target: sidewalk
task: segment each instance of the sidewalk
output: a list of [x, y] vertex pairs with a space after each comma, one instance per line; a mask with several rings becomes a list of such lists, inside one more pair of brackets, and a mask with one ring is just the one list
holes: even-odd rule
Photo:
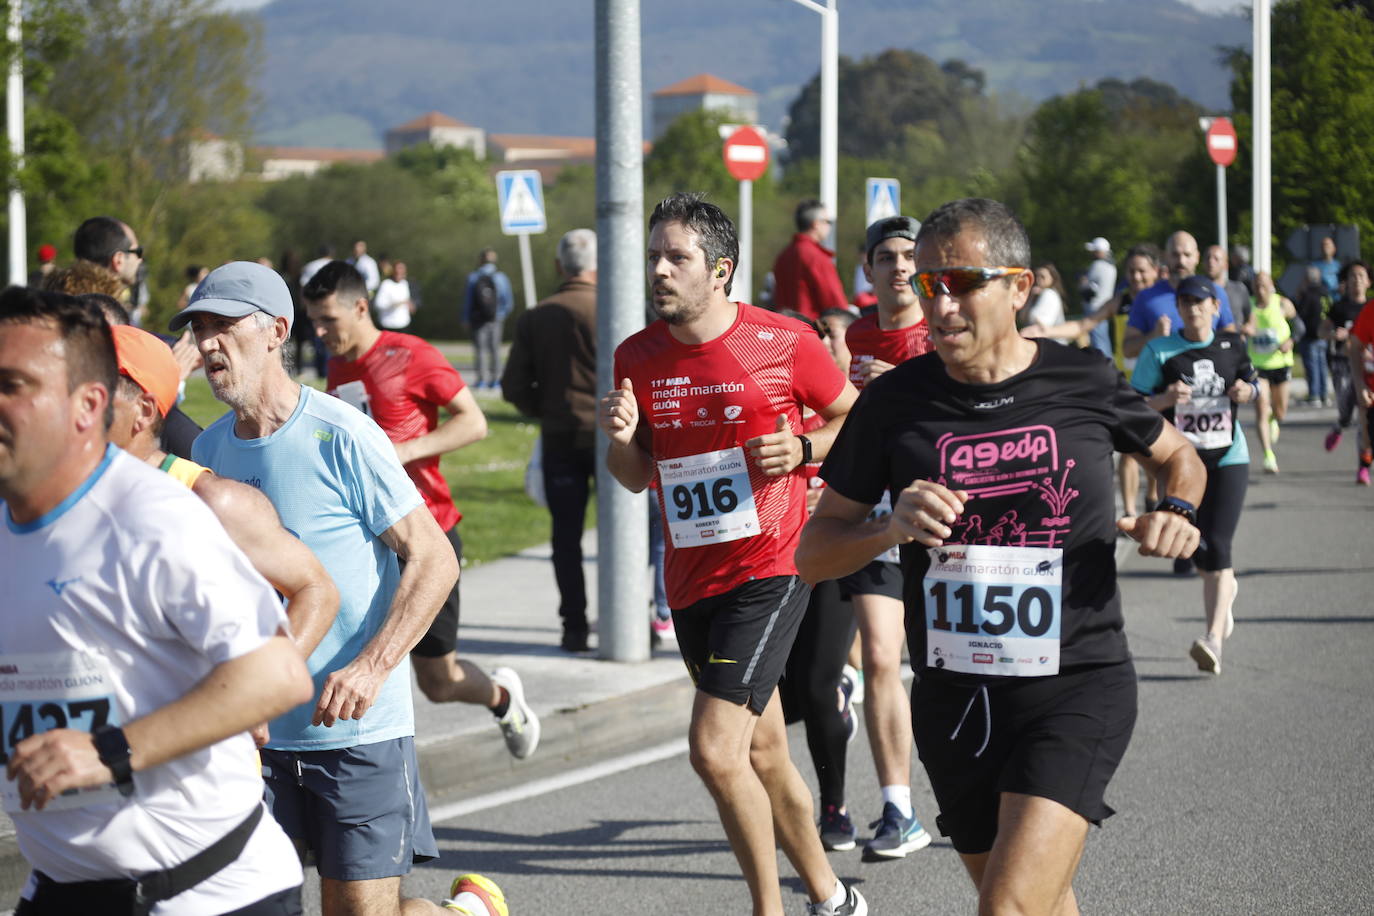
[[[458, 654], [488, 671], [505, 664], [520, 674], [528, 701], [541, 720], [543, 734], [535, 755], [521, 762], [510, 757], [490, 712], [467, 704], [433, 704], [415, 689], [416, 737], [423, 781], [431, 798], [470, 792], [515, 778], [539, 778], [587, 761], [685, 734], [691, 703], [692, 687], [674, 644], [665, 644], [643, 663], [611, 663], [598, 658], [595, 651], [575, 656], [559, 649], [561, 625], [548, 544], [462, 571]], [[583, 541], [590, 619], [596, 620], [596, 533], [589, 530]]]

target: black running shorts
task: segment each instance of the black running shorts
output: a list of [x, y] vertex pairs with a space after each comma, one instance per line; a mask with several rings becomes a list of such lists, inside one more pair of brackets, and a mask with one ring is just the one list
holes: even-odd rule
[[707, 694], [740, 705], [747, 705], [757, 714], [762, 714], [782, 674], [808, 603], [811, 589], [796, 575], [751, 580], [720, 595], [711, 596], [672, 612], [680, 652], [697, 688]]
[[1272, 369], [1257, 369], [1258, 377], [1267, 381], [1271, 384], [1283, 384], [1289, 382], [1292, 376], [1292, 371], [1291, 367], [1281, 367]]
[[848, 600], [857, 595], [879, 595], [902, 600], [903, 581], [900, 564], [881, 560], [874, 560], [859, 570], [838, 579], [842, 598]]
[[1134, 665], [1130, 661], [1042, 678], [1006, 678], [990, 684], [985, 690], [932, 677], [920, 678], [913, 687], [911, 702], [915, 743], [940, 808], [937, 824], [959, 853], [976, 854], [990, 851], [997, 835], [1000, 793], [1009, 792], [1053, 799], [1096, 825], [1115, 812], [1103, 801], [1106, 787], [1125, 754], [1136, 721], [1137, 687]]
[[[411, 651], [413, 655], [422, 657], [441, 658], [456, 650], [460, 608], [459, 593], [459, 582], [456, 581], [426, 633]], [[462, 542], [456, 522], [445, 534], [461, 567], [462, 553]]]

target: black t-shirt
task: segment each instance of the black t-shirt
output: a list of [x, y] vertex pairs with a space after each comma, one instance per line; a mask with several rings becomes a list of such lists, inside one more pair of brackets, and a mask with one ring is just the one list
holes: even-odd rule
[[[1344, 297], [1331, 304], [1327, 316], [1332, 322], [1334, 327], [1350, 329], [1353, 325], [1366, 303], [1356, 301]], [[1344, 356], [1346, 352], [1346, 342], [1332, 339], [1329, 344], [1332, 355]]]
[[[1235, 436], [1243, 436], [1236, 423], [1238, 406], [1226, 393], [1236, 380], [1254, 382], [1258, 375], [1250, 360], [1245, 340], [1237, 333], [1217, 331], [1207, 345], [1200, 347], [1176, 333], [1167, 338], [1152, 340], [1140, 358], [1133, 381], [1139, 387], [1149, 387], [1149, 394], [1157, 394], [1176, 381], [1186, 382], [1191, 388], [1191, 402], [1181, 410], [1172, 406], [1163, 411], [1165, 418], [1174, 423], [1196, 448], [1200, 457], [1209, 468], [1215, 468], [1232, 449]], [[1208, 447], [1209, 442], [1225, 439], [1225, 445]], [[1163, 360], [1152, 366], [1147, 364], [1148, 360]]]
[[[913, 665], [920, 674], [977, 683], [1010, 675], [1039, 676], [1071, 668], [1115, 663], [1129, 659], [1116, 580], [1113, 451], [1146, 453], [1162, 431], [1163, 419], [1100, 353], [1037, 341], [1039, 355], [1028, 369], [996, 385], [969, 385], [950, 379], [937, 353], [913, 358], [876, 379], [862, 393], [822, 466], [821, 475], [841, 496], [866, 504], [877, 503], [885, 490], [895, 494], [917, 479], [929, 479], [970, 496], [948, 545], [930, 550], [916, 543], [901, 547], [908, 640]], [[1057, 651], [1046, 651], [1041, 642], [1052, 619], [1059, 636]], [[949, 637], [962, 640], [955, 651], [937, 648]], [[951, 545], [973, 545], [972, 551], [951, 550]], [[927, 622], [936, 636], [928, 647]]]

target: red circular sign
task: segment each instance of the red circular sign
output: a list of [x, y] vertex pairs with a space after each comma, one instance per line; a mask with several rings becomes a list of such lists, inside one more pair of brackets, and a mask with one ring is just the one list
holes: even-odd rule
[[1206, 132], [1206, 143], [1209, 155], [1214, 163], [1223, 167], [1227, 167], [1235, 161], [1237, 153], [1237, 136], [1231, 121], [1224, 117], [1213, 118], [1211, 125]]
[[741, 126], [734, 131], [724, 144], [723, 151], [724, 162], [731, 175], [737, 180], [757, 180], [766, 174], [770, 159], [770, 150], [764, 137], [755, 128], [748, 126]]

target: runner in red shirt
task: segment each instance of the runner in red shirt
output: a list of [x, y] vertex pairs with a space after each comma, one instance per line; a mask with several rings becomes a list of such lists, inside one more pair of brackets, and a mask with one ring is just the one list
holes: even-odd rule
[[[694, 194], [678, 194], [659, 203], [649, 222], [648, 273], [658, 320], [620, 345], [614, 362], [622, 386], [602, 399], [600, 422], [610, 440], [607, 467], [622, 484], [638, 493], [656, 479], [667, 538], [666, 581], [679, 647], [698, 688], [689, 735], [693, 765], [715, 800], [722, 822], [749, 886], [755, 915], [782, 913], [775, 849], [780, 844], [801, 877], [816, 914], [864, 914], [868, 907], [858, 892], [841, 884], [827, 862], [812, 820], [811, 793], [788, 757], [785, 728], [776, 686], [810, 593], [797, 577], [792, 557], [806, 513], [802, 464], [825, 454], [856, 395], [814, 333], [798, 322], [727, 298], [739, 252], [735, 228], [722, 211]], [[804, 404], [825, 417], [826, 424], [805, 436], [796, 435]]]
[[[412, 335], [376, 328], [370, 315], [365, 279], [352, 265], [334, 260], [318, 270], [302, 292], [311, 321], [333, 355], [328, 364], [328, 391], [372, 417], [392, 441], [398, 456], [461, 562], [462, 543], [456, 527], [461, 517], [439, 468], [440, 456], [486, 437], [486, 420], [461, 376], [431, 344]], [[427, 632], [410, 653], [420, 690], [434, 703], [457, 702], [486, 706], [496, 716], [510, 754], [525, 759], [537, 748], [541, 723], [526, 703], [519, 674], [509, 668], [498, 668], [489, 675], [456, 654], [459, 613], [459, 589], [457, 582]], [[437, 418], [440, 406], [450, 414], [441, 424]]]
[[1370, 469], [1374, 456], [1371, 452], [1371, 428], [1374, 424], [1374, 302], [1363, 307], [1351, 330], [1351, 335], [1357, 345], [1347, 345], [1346, 349], [1351, 365], [1351, 376], [1360, 423], [1360, 443], [1359, 466], [1356, 483], [1366, 486], [1370, 486]]
[[773, 266], [774, 282], [773, 304], [777, 309], [792, 309], [815, 321], [827, 308], [845, 308], [848, 303], [834, 260], [836, 253], [821, 243], [829, 235], [833, 218], [824, 204], [817, 200], [810, 199], [799, 202], [794, 217], [797, 231], [791, 242], [776, 258]]
[[[902, 577], [896, 548], [879, 555], [861, 569], [839, 579], [841, 594], [850, 599], [860, 632], [865, 686], [864, 716], [882, 797], [881, 814], [874, 837], [865, 845], [865, 859], [901, 858], [930, 844], [931, 838], [918, 819], [911, 801], [912, 732], [910, 702], [902, 680], [902, 655], [905, 638]], [[874, 222], [867, 230], [864, 270], [878, 299], [877, 311], [852, 323], [845, 337], [851, 356], [849, 378], [859, 388], [909, 359], [933, 350], [928, 326], [910, 279], [915, 270], [915, 239], [921, 224], [908, 216], [896, 216]], [[874, 520], [888, 516], [892, 508], [886, 495], [872, 511]]]

